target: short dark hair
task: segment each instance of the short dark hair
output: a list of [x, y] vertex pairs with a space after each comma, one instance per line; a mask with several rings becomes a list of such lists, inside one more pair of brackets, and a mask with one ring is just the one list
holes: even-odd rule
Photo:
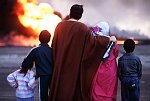
[[135, 48], [135, 44], [134, 40], [130, 39], [126, 39], [128, 40], [125, 40], [124, 45], [123, 44], [124, 49], [126, 52], [127, 53], [133, 52]]
[[50, 41], [51, 35], [47, 30], [42, 30], [44, 31], [41, 31], [39, 36], [39, 40], [42, 44], [46, 44]]
[[71, 8], [70, 11], [70, 18], [74, 18], [74, 19], [78, 20], [82, 17], [83, 11], [83, 5], [74, 4]]

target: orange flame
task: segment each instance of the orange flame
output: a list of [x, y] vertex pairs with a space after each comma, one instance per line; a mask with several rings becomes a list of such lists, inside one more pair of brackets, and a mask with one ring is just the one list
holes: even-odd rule
[[[117, 44], [124, 44], [124, 41], [126, 40], [117, 40]], [[138, 40], [134, 40], [135, 44], [139, 44], [139, 41]]]
[[[48, 30], [51, 34], [51, 40], [53, 37], [54, 31], [56, 26], [61, 20], [61, 18], [54, 14], [54, 11], [52, 7], [47, 3], [39, 3], [38, 5], [38, 0], [18, 0], [18, 6], [16, 6], [17, 12], [18, 17], [22, 25], [26, 27], [30, 27], [36, 32], [37, 36], [38, 36], [41, 31], [44, 30]], [[34, 45], [36, 45], [40, 44], [38, 43], [36, 44]]]

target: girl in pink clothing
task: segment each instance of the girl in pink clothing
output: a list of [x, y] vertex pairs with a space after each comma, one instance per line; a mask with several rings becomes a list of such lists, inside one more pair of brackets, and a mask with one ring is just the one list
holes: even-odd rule
[[[91, 96], [90, 101], [116, 101], [117, 93], [117, 85], [118, 81], [117, 76], [117, 64], [116, 59], [118, 55], [118, 47], [116, 43], [112, 43], [112, 46], [108, 48], [103, 57], [103, 61], [101, 62], [95, 75], [92, 83], [91, 90]], [[93, 36], [94, 35], [106, 35], [104, 36], [109, 37], [109, 27], [108, 23], [104, 22], [101, 22], [96, 25], [97, 26], [92, 27]]]

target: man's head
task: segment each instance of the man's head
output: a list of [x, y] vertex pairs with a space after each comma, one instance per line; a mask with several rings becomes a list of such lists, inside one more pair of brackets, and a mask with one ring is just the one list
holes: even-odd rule
[[51, 35], [47, 30], [43, 30], [43, 32], [42, 30], [39, 36], [39, 40], [42, 44], [46, 44], [50, 41]]
[[70, 10], [70, 18], [72, 18], [78, 20], [82, 17], [83, 11], [83, 5], [80, 5], [76, 4], [72, 6]]
[[127, 52], [125, 53], [130, 53], [134, 51], [135, 47], [135, 42], [131, 39], [127, 39], [126, 41], [125, 39], [124, 46], [123, 44], [124, 50]]

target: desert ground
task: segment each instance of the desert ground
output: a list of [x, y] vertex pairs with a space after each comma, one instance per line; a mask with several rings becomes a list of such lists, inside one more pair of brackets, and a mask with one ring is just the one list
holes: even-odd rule
[[[11, 88], [8, 83], [6, 79], [7, 75], [12, 72], [19, 68], [24, 57], [25, 57], [32, 47], [20, 47], [6, 46], [4, 47], [0, 47], [0, 101], [15, 101], [15, 89]], [[150, 45], [137, 45], [135, 50], [135, 54], [137, 54], [140, 58], [142, 62], [143, 68], [143, 75], [140, 84], [141, 88], [141, 92], [140, 101], [150, 101]], [[120, 94], [120, 81], [118, 81], [118, 88], [117, 101], [121, 101]], [[38, 87], [37, 85], [35, 92], [35, 101], [39, 101], [39, 98]], [[119, 45], [119, 58], [124, 52], [122, 45]], [[38, 82], [37, 83], [38, 85]]]

